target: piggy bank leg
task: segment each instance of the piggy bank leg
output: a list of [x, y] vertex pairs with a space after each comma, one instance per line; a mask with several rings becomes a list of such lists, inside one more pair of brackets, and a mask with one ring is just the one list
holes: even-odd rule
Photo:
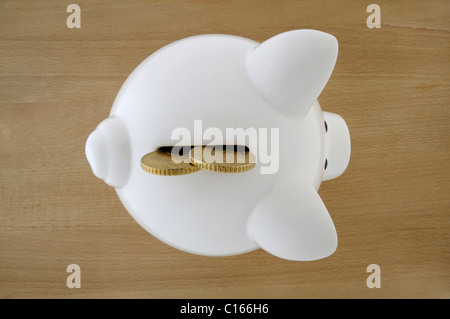
[[261, 198], [249, 218], [247, 225], [248, 236], [253, 240], [263, 249], [276, 256], [284, 259], [300, 261], [309, 261], [324, 258], [332, 254], [337, 249], [337, 233], [332, 220], [325, 206], [316, 190], [311, 186], [298, 181], [290, 180], [285, 180], [278, 183]]

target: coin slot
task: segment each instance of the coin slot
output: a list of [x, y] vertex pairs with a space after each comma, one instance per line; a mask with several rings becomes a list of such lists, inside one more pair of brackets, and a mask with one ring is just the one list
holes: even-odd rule
[[[241, 173], [249, 170], [255, 167], [256, 163], [256, 157], [250, 153], [249, 148], [243, 145], [205, 145], [200, 146], [161, 146], [156, 150], [141, 157], [141, 168], [146, 172], [157, 175], [183, 175], [193, 173], [202, 169], [216, 172], [231, 173]], [[200, 150], [200, 153], [196, 153], [193, 149], [198, 148], [202, 149], [206, 148], [213, 148], [213, 152], [209, 152], [205, 159], [203, 150]], [[211, 155], [225, 159], [225, 161], [216, 162], [209, 159]], [[185, 158], [179, 163], [173, 159], [173, 155], [177, 155]], [[233, 160], [229, 162], [230, 154]]]
[[157, 150], [165, 152], [171, 154], [173, 153], [182, 156], [188, 156], [189, 152], [194, 146], [161, 146], [163, 147], [159, 147]]
[[[190, 145], [186, 146], [162, 146], [157, 149], [158, 150], [168, 153], [172, 154], [172, 152], [181, 156], [188, 156], [191, 149], [195, 147], [195, 145]], [[224, 150], [242, 153], [249, 152], [250, 152], [249, 148], [247, 146], [243, 145], [201, 145], [204, 147], [208, 147], [213, 148], [218, 151], [222, 151]]]

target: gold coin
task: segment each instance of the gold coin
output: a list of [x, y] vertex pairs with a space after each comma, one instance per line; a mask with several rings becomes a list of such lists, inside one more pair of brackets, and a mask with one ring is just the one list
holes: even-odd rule
[[188, 174], [196, 172], [200, 170], [200, 169], [193, 165], [189, 163], [189, 158], [185, 156], [185, 160], [180, 163], [176, 163], [172, 160], [171, 153], [171, 147], [164, 147], [156, 150], [143, 156], [141, 160], [141, 168], [145, 171], [152, 174], [158, 175], [171, 176]]
[[216, 172], [231, 173], [238, 173], [247, 171], [255, 167], [256, 163], [256, 159], [254, 155], [247, 150], [246, 148], [238, 146], [233, 146], [229, 147], [225, 146], [198, 146], [191, 149], [189, 155], [191, 163], [197, 167], [203, 169]]

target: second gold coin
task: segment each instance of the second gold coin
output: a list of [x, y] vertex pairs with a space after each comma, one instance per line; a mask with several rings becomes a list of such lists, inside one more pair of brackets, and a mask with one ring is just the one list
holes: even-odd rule
[[244, 147], [234, 146], [229, 147], [220, 145], [221, 146], [200, 146], [192, 148], [189, 154], [190, 160], [193, 165], [199, 168], [215, 172], [232, 173], [238, 173], [245, 172], [255, 167], [256, 163], [256, 157]]

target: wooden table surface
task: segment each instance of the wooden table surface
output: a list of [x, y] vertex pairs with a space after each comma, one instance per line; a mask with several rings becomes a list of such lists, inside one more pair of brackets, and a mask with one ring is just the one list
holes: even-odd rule
[[[362, 1], [158, 1], [76, 1], [81, 9], [81, 29], [68, 29], [66, 7], [74, 1], [51, 0], [43, 1], [6, 0], [0, 2], [0, 170], [0, 298], [9, 298], [301, 298], [450, 298], [450, 96], [450, 1], [376, 1], [381, 9], [381, 29], [369, 29], [366, 24], [368, 2]], [[338, 250], [330, 257], [316, 262], [295, 262], [278, 259], [261, 250], [232, 257], [204, 257], [181, 252], [159, 241], [140, 227], [124, 209], [113, 189], [93, 175], [84, 153], [86, 138], [99, 122], [108, 116], [114, 98], [126, 77], [143, 59], [161, 47], [178, 39], [197, 34], [216, 33], [234, 34], [261, 41], [284, 31], [302, 28], [318, 29], [335, 35], [339, 42], [340, 52], [334, 73], [319, 99], [324, 110], [341, 114], [348, 124], [352, 140], [352, 157], [347, 171], [339, 178], [322, 184], [320, 192], [333, 218], [339, 237]], [[81, 289], [68, 289], [66, 266], [73, 263], [81, 266]], [[381, 288], [369, 289], [366, 284], [368, 264], [378, 264], [381, 269]]]

